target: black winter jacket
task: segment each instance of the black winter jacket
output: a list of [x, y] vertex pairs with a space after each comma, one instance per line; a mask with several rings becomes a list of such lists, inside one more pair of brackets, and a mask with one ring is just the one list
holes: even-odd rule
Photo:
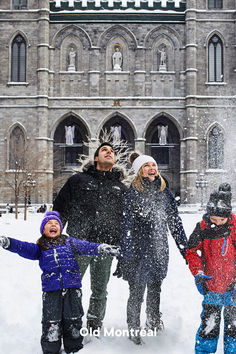
[[96, 242], [113, 244], [117, 245], [120, 241], [120, 223], [122, 212], [123, 195], [127, 188], [121, 181], [123, 178], [123, 173], [115, 167], [111, 172], [99, 171], [92, 165], [88, 165], [84, 167], [83, 172], [79, 172], [69, 178], [60, 191], [54, 202], [53, 209], [60, 213], [63, 226], [68, 222], [67, 229], [67, 233], [74, 237], [91, 242]]

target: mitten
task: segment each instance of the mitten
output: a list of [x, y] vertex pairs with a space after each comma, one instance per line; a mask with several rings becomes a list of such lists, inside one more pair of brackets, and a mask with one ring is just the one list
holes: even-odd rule
[[120, 261], [118, 260], [117, 266], [115, 272], [114, 271], [113, 276], [117, 276], [117, 278], [121, 278], [122, 276], [122, 271]]
[[103, 243], [98, 246], [98, 251], [100, 255], [104, 255], [116, 257], [120, 255], [119, 254], [120, 248], [117, 246], [110, 245]]
[[200, 294], [205, 295], [209, 292], [206, 282], [213, 277], [205, 275], [203, 274], [205, 273], [199, 272], [195, 277], [195, 281], [197, 288], [200, 293]]
[[10, 244], [10, 240], [5, 236], [0, 236], [0, 246], [4, 248], [8, 248]]

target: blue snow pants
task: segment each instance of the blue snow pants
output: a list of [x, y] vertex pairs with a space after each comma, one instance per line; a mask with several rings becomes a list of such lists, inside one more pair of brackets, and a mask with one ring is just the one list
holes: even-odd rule
[[221, 316], [222, 308], [224, 307], [223, 313], [224, 321], [224, 354], [236, 353], [236, 302], [235, 293], [231, 291], [232, 292], [218, 293], [210, 292], [205, 295], [202, 303], [203, 309], [201, 316], [201, 324], [197, 332], [196, 338], [195, 351], [196, 354], [216, 353], [219, 336]]

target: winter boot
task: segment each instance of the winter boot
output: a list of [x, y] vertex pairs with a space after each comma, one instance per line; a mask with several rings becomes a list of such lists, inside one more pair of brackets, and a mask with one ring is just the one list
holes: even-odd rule
[[92, 335], [97, 338], [100, 338], [101, 334], [101, 332], [102, 322], [98, 320], [92, 319], [88, 319], [87, 322], [87, 327], [89, 331], [89, 334]]
[[90, 331], [91, 328], [92, 331], [99, 330], [100, 330], [102, 326], [102, 322], [98, 320], [94, 319], [88, 319], [87, 322], [87, 327]]
[[148, 315], [146, 321], [145, 330], [147, 331], [149, 330], [158, 332], [159, 331], [163, 331], [164, 329], [164, 324], [162, 320], [161, 319], [162, 313], [159, 313], [159, 316], [155, 317]]
[[133, 343], [137, 345], [141, 345], [145, 343], [144, 342], [141, 337], [140, 335], [140, 331], [139, 329], [135, 329], [131, 328], [133, 329], [129, 329], [129, 338]]

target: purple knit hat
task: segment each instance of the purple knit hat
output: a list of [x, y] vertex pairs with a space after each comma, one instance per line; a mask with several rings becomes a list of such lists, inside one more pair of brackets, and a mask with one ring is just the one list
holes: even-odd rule
[[58, 221], [60, 225], [61, 231], [62, 233], [63, 228], [62, 221], [61, 223], [60, 216], [59, 212], [55, 211], [47, 211], [44, 215], [44, 217], [41, 223], [40, 228], [40, 233], [43, 234], [43, 232], [45, 225], [49, 220], [54, 219]]

